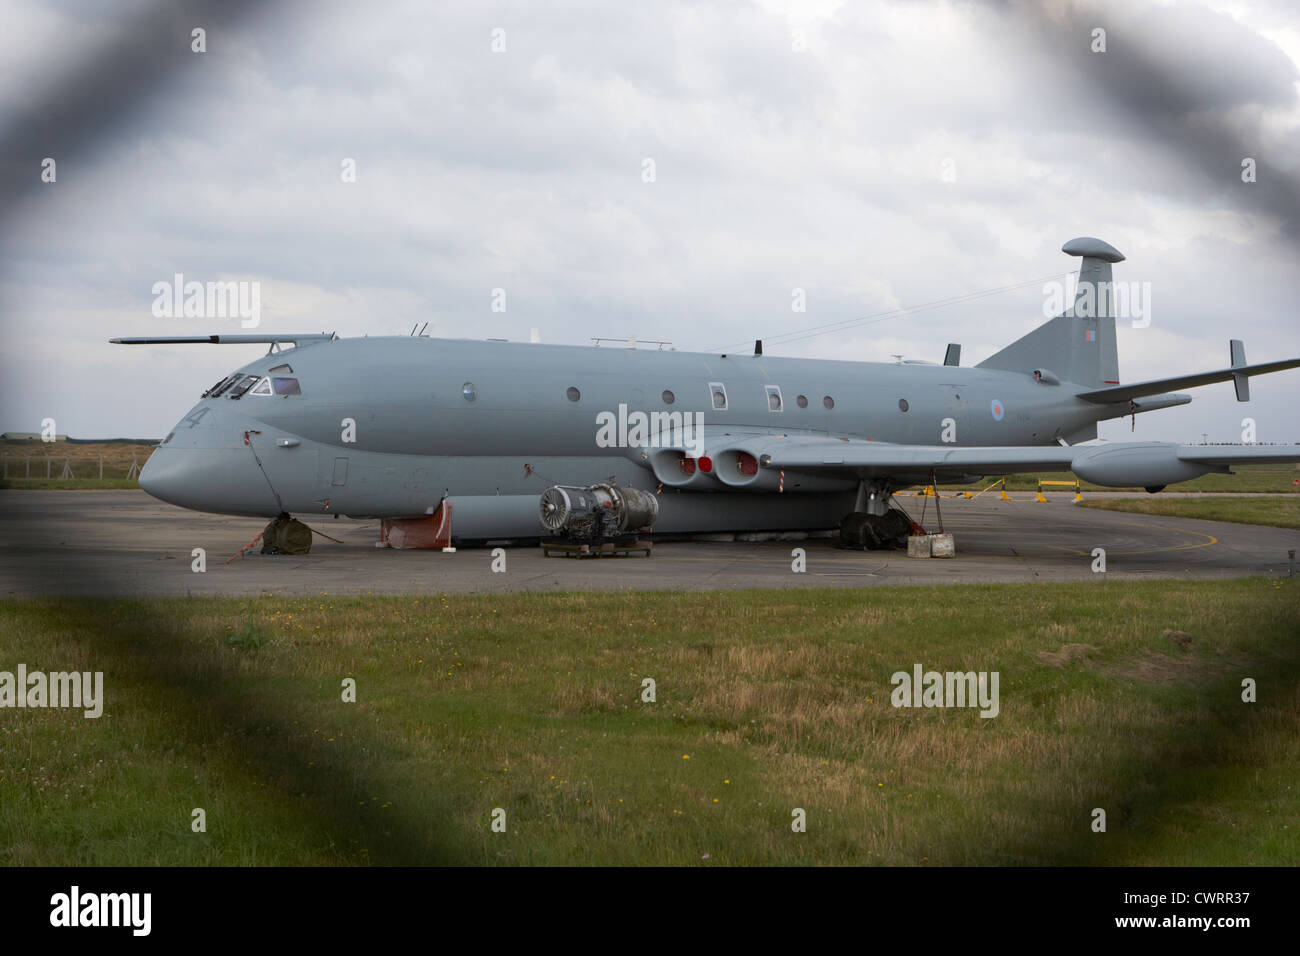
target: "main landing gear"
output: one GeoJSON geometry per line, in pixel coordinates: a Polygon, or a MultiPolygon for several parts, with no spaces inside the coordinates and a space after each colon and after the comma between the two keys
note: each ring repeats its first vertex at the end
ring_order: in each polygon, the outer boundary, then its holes
{"type": "Polygon", "coordinates": [[[886,480],[863,480],[859,485],[855,511],[842,519],[839,536],[839,547],[858,550],[906,549],[909,535],[923,532],[904,511],[892,505],[890,483],[886,480]]]}

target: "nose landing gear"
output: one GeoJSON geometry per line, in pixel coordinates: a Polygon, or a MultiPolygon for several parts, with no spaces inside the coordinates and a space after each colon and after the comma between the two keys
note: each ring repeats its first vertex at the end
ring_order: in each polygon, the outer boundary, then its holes
{"type": "Polygon", "coordinates": [[[312,540],[312,530],[304,523],[294,518],[286,512],[282,512],[265,527],[262,536],[262,554],[306,555],[310,552],[312,540]]]}

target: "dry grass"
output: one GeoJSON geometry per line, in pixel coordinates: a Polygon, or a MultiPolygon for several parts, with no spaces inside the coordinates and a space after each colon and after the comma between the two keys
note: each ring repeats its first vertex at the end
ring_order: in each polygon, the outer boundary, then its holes
{"type": "Polygon", "coordinates": [[[75,488],[136,487],[135,480],[126,480],[134,459],[142,469],[157,443],[77,443],[7,442],[0,444],[0,487],[23,488],[75,488]],[[72,472],[73,479],[61,479],[66,460],[72,472]],[[104,480],[100,481],[100,463],[102,459],[104,480]]]}
{"type": "Polygon", "coordinates": [[[872,863],[1300,863],[1292,834],[1300,825],[1293,770],[1300,757],[1300,607],[1293,582],[1257,580],[811,592],[311,599],[3,603],[2,659],[106,670],[116,718],[97,723],[50,712],[8,715],[0,769],[18,795],[0,814],[0,843],[9,862],[136,862],[659,863],[872,863]],[[916,663],[928,670],[999,671],[1001,713],[983,720],[976,710],[893,708],[890,675],[916,663]],[[239,816],[203,843],[163,836],[179,807],[207,803],[239,816]],[[227,635],[252,626],[267,638],[256,650],[231,647],[227,635]],[[1112,826],[1103,842],[1087,828],[1093,806],[1107,807],[1112,826]],[[499,805],[510,815],[508,836],[489,832],[488,813],[499,805]],[[1239,701],[1242,674],[1261,681],[1259,704],[1239,701]],[[358,704],[339,703],[339,681],[357,679],[358,704]],[[1162,635],[1169,627],[1197,635],[1185,650],[1162,635]],[[110,810],[119,791],[139,795],[145,803],[110,810]],[[789,829],[794,808],[808,812],[808,833],[789,829]],[[113,768],[81,780],[83,757],[113,768]],[[655,680],[656,701],[641,700],[644,679],[655,680]]]}
{"type": "Polygon", "coordinates": [[[1084,501],[1083,506],[1105,510],[1144,514],[1300,529],[1300,497],[1259,497],[1237,496],[1230,498],[1189,499],[1157,497],[1136,499],[1111,499],[1084,501]]]}

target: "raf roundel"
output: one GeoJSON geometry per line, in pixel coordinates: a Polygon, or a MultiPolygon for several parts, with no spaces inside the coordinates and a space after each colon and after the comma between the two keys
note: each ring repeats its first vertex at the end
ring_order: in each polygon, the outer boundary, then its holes
{"type": "Polygon", "coordinates": [[[993,399],[990,406],[992,416],[995,421],[1000,421],[1003,419],[1005,411],[1004,407],[1000,400],[993,399]]]}

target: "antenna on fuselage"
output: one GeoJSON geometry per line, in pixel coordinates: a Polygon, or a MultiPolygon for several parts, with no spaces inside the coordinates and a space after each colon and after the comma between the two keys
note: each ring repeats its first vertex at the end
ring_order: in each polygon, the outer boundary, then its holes
{"type": "Polygon", "coordinates": [[[754,356],[763,356],[763,345],[761,339],[755,339],[754,356]]]}

